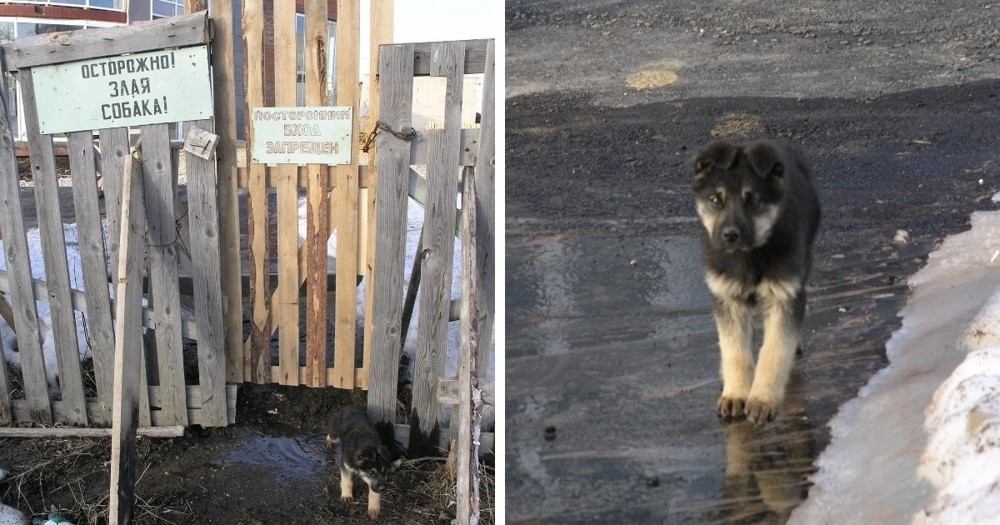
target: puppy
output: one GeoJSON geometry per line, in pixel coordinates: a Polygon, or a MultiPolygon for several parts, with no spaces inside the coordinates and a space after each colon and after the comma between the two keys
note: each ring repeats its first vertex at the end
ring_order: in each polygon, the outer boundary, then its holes
{"type": "Polygon", "coordinates": [[[326,441],[328,449],[336,442],[340,442],[342,446],[342,458],[340,473],[341,501],[353,501],[353,485],[352,474],[357,474],[366,484],[369,490],[368,511],[370,517],[376,520],[380,509],[380,495],[385,488],[386,472],[390,464],[390,458],[388,450],[383,444],[377,432],[364,409],[349,405],[331,421],[326,441]]]}
{"type": "Polygon", "coordinates": [[[704,228],[702,247],[706,281],[714,300],[714,314],[719,335],[723,392],[717,403],[717,412],[726,419],[745,415],[748,420],[758,425],[773,420],[783,400],[795,353],[801,342],[801,330],[806,304],[805,283],[811,267],[813,245],[820,219],[820,206],[812,175],[799,150],[767,141],[756,141],[740,145],[718,140],[708,146],[696,156],[693,187],[697,213],[704,228]],[[755,365],[751,348],[753,337],[753,315],[759,311],[763,319],[763,343],[755,365]]]}

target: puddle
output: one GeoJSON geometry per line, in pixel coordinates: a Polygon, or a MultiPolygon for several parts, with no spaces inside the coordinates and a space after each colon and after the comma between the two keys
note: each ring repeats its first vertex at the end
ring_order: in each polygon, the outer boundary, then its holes
{"type": "Polygon", "coordinates": [[[601,237],[559,236],[526,239],[506,245],[506,280],[507,516],[512,523],[584,522],[783,523],[806,495],[812,463],[826,439],[825,424],[842,399],[852,397],[868,373],[879,365],[877,332],[886,328],[872,319],[891,319],[897,299],[878,300],[834,286],[811,295],[806,331],[806,353],[793,370],[785,405],[778,421],[759,429],[744,422],[724,424],[715,415],[715,403],[722,386],[718,376],[718,348],[708,292],[702,280],[699,242],[693,229],[691,236],[601,237]]]}
{"type": "Polygon", "coordinates": [[[275,475],[286,479],[299,478],[310,478],[324,473],[327,460],[327,456],[323,438],[319,436],[293,436],[289,437],[266,435],[251,431],[240,441],[237,447],[231,451],[225,459],[225,463],[246,463],[262,467],[275,475]]]}

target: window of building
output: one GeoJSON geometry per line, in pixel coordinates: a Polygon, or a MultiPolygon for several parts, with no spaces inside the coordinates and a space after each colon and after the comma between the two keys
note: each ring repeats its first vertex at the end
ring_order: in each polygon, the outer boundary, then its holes
{"type": "Polygon", "coordinates": [[[7,0],[5,3],[35,4],[48,5],[59,5],[121,11],[125,11],[125,0],[7,0]]]}
{"type": "Polygon", "coordinates": [[[151,0],[151,11],[153,19],[177,16],[184,14],[184,0],[151,0]]]}

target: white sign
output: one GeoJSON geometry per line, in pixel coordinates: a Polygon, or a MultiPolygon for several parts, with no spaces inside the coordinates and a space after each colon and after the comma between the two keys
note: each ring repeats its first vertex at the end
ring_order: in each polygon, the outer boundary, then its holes
{"type": "Polygon", "coordinates": [[[40,132],[46,134],[206,119],[214,116],[207,45],[180,49],[162,50],[32,68],[40,132]]]}
{"type": "Polygon", "coordinates": [[[329,165],[350,164],[353,147],[351,139],[353,123],[351,106],[341,107],[262,107],[252,109],[253,134],[251,156],[253,162],[268,164],[324,164],[329,165]]]}

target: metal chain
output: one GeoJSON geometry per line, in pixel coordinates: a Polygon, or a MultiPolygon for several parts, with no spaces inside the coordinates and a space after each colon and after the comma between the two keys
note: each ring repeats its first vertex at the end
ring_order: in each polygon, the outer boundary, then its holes
{"type": "Polygon", "coordinates": [[[417,137],[417,132],[412,127],[405,131],[400,132],[395,130],[383,121],[379,120],[371,132],[366,135],[362,141],[361,146],[362,151],[365,153],[369,152],[371,145],[374,141],[380,129],[385,131],[402,140],[411,141],[417,137]]]}

